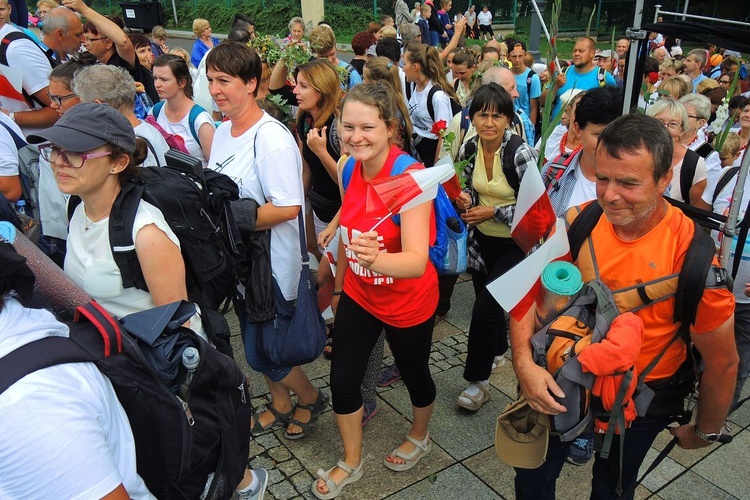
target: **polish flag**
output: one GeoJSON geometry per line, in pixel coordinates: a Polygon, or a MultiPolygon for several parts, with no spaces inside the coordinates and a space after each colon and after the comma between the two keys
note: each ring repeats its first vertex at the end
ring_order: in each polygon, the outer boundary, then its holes
{"type": "Polygon", "coordinates": [[[8,98],[16,101],[26,102],[22,92],[23,72],[5,65],[0,64],[0,97],[8,98]]]}
{"type": "Polygon", "coordinates": [[[451,179],[455,174],[452,164],[444,163],[444,164],[418,170],[411,170],[399,175],[373,181],[368,187],[366,205],[366,217],[373,219],[382,218],[378,225],[389,217],[407,210],[435,198],[440,184],[451,179]]]}
{"type": "Polygon", "coordinates": [[[455,171],[455,167],[452,159],[449,155],[442,158],[431,168],[440,167],[446,164],[450,165],[454,172],[454,175],[450,178],[442,183],[443,188],[451,201],[455,201],[460,195],[462,191],[457,172],[455,171]]]}
{"type": "Polygon", "coordinates": [[[525,253],[529,253],[539,242],[547,236],[551,229],[555,226],[556,216],[540,175],[535,169],[528,169],[523,177],[519,189],[514,217],[511,227],[511,237],[525,253]]]}
{"type": "Polygon", "coordinates": [[[544,268],[550,263],[557,260],[571,260],[569,244],[565,228],[565,221],[557,218],[554,231],[539,248],[510,270],[487,285],[488,290],[501,306],[505,310],[517,321],[523,318],[534,303],[541,289],[541,275],[544,268]]]}

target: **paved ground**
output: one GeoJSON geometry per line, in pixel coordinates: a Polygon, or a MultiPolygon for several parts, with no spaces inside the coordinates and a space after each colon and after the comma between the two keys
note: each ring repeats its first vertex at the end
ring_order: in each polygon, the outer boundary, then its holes
{"type": "MultiPolygon", "coordinates": [[[[513,470],[498,461],[494,449],[495,419],[516,394],[516,380],[509,363],[490,379],[493,398],[476,413],[464,411],[455,405],[455,400],[466,384],[462,378],[471,308],[474,296],[470,281],[460,280],[454,293],[452,310],[446,320],[436,327],[433,337],[431,368],[437,387],[437,399],[430,429],[434,445],[431,454],[410,471],[402,473],[393,472],[381,465],[385,455],[399,444],[409,427],[410,403],[405,386],[399,381],[392,388],[379,389],[378,413],[364,429],[364,475],[360,481],[344,489],[343,499],[452,499],[456,498],[478,499],[513,498],[513,470]]],[[[636,499],[750,499],[749,460],[747,451],[750,447],[750,403],[731,417],[735,434],[733,443],[693,452],[676,449],[644,482],[637,492],[636,499]]],[[[343,457],[343,450],[330,407],[321,417],[314,433],[300,441],[288,441],[281,430],[258,437],[251,444],[251,466],[268,468],[271,476],[267,499],[314,498],[309,489],[318,468],[328,469],[343,457]]],[[[558,484],[558,499],[588,498],[590,492],[590,466],[578,467],[566,464],[558,484]]],[[[322,358],[304,368],[313,384],[329,394],[329,361],[322,358]]],[[[255,374],[240,360],[247,373],[251,374],[254,403],[259,406],[267,403],[268,389],[259,376],[255,374]]],[[[670,435],[665,431],[658,439],[647,460],[647,464],[668,443],[670,435]]],[[[242,353],[241,340],[236,336],[236,352],[242,353]]]]}

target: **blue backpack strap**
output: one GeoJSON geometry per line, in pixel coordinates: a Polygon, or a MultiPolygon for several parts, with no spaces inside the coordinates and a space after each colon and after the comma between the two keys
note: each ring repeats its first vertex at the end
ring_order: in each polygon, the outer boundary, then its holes
{"type": "Polygon", "coordinates": [[[13,140],[17,150],[19,150],[26,146],[27,142],[21,137],[8,125],[1,121],[0,120],[0,125],[8,131],[13,140]]]}
{"type": "Polygon", "coordinates": [[[344,191],[346,191],[351,180],[353,174],[354,168],[356,162],[354,158],[350,156],[346,161],[342,170],[342,186],[344,191]]]}
{"type": "MultiPolygon", "coordinates": [[[[416,163],[420,163],[419,161],[407,154],[403,153],[396,158],[391,169],[390,176],[394,176],[399,175],[404,173],[408,168],[416,163]]],[[[392,220],[395,224],[400,226],[400,215],[396,214],[391,217],[392,220]]]]}
{"type": "Polygon", "coordinates": [[[159,119],[158,118],[164,105],[164,101],[160,101],[156,103],[155,103],[151,110],[153,115],[155,119],[159,119]]]}
{"type": "Polygon", "coordinates": [[[206,110],[201,106],[197,104],[194,104],[189,113],[189,123],[190,131],[196,143],[200,144],[197,132],[195,128],[195,121],[200,114],[206,110]]]}

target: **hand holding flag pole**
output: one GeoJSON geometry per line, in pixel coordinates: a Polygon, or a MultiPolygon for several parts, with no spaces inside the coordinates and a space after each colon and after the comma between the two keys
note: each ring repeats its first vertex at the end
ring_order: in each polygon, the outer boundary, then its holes
{"type": "Polygon", "coordinates": [[[402,174],[373,181],[368,187],[366,205],[366,218],[381,218],[369,231],[375,230],[382,223],[393,215],[398,214],[435,198],[437,194],[439,185],[456,175],[451,162],[449,158],[447,162],[440,162],[431,168],[408,171],[402,174]],[[381,217],[380,214],[387,211],[387,215],[381,217]]]}

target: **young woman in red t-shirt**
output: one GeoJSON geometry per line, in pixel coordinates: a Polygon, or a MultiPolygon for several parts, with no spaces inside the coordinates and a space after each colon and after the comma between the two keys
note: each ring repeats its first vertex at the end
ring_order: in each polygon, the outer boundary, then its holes
{"type": "MultiPolygon", "coordinates": [[[[359,479],[362,474],[362,399],[360,387],[371,352],[383,328],[410,395],[413,407],[413,423],[403,443],[385,458],[383,465],[397,471],[408,470],[432,449],[428,426],[435,397],[435,388],[428,365],[435,311],[438,300],[437,272],[428,257],[429,243],[436,235],[431,203],[427,202],[402,213],[399,226],[389,219],[379,224],[376,231],[370,230],[380,219],[366,216],[367,192],[370,181],[389,177],[394,161],[403,152],[399,149],[398,116],[394,103],[398,97],[386,85],[360,84],[350,90],[344,101],[339,131],[344,145],[356,161],[343,200],[340,218],[341,238],[333,306],[336,313],[336,341],[331,370],[331,386],[334,410],[345,451],[345,458],[328,471],[319,471],[319,479],[312,484],[312,492],[320,499],[334,498],[344,486],[359,479]]],[[[423,165],[415,162],[409,169],[423,169],[423,165]]]]}

